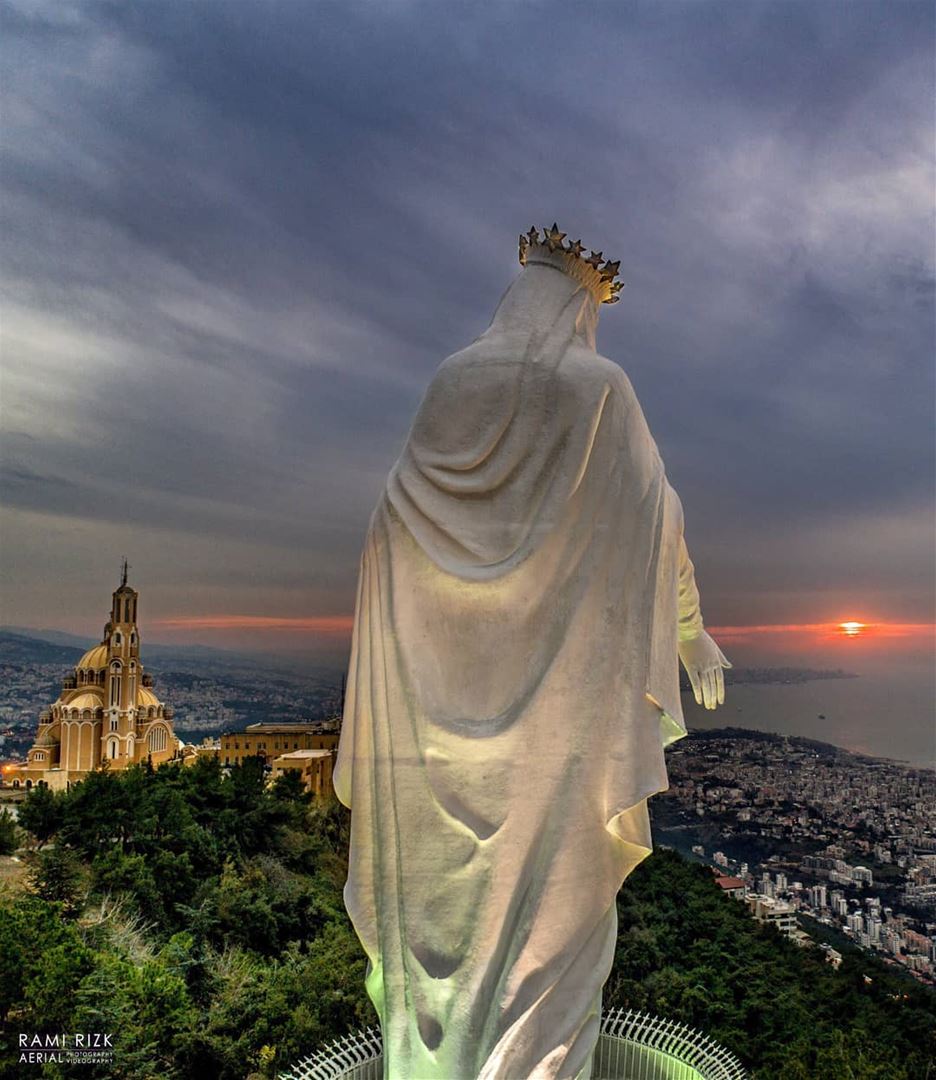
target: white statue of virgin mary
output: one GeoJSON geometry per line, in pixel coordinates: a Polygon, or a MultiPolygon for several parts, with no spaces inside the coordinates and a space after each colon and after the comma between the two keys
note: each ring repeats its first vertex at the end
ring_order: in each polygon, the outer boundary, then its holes
{"type": "Polygon", "coordinates": [[[599,306],[617,300],[616,264],[569,243],[556,227],[520,238],[522,270],[503,295],[490,326],[476,341],[440,364],[370,521],[361,561],[343,725],[334,781],[337,796],[353,812],[345,905],[369,959],[366,987],[379,1016],[384,1041],[384,1077],[393,1080],[583,1080],[589,1076],[600,1020],[601,990],[612,966],[617,926],[615,896],[630,871],[652,851],[646,799],[668,787],[663,747],[686,734],[680,703],[677,656],[682,656],[698,700],[711,708],[724,699],[722,666],[731,666],[703,628],[693,570],[683,538],[683,513],[627,375],[594,350],[599,306]]]}

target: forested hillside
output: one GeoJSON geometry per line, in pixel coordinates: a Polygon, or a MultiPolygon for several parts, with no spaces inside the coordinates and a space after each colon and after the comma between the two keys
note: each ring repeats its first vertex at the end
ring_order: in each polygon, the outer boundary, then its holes
{"type": "MultiPolygon", "coordinates": [[[[128,1080],[268,1077],[342,1031],[376,1021],[363,987],[365,960],[343,908],[349,814],[336,802],[312,804],[290,779],[266,788],[255,761],[223,776],[216,760],[185,769],[136,767],[120,774],[96,773],[65,795],[38,789],[21,806],[18,839],[27,875],[0,891],[0,1016],[4,1033],[0,1077],[19,1077],[17,1032],[112,1031],[116,1057],[108,1066],[49,1064],[29,1067],[29,1075],[48,1077],[119,1077],[128,1080]]],[[[936,996],[863,953],[849,953],[836,973],[816,950],[802,950],[750,920],[743,905],[721,895],[705,868],[660,850],[639,866],[619,895],[620,934],[615,964],[605,992],[605,1004],[639,1008],[685,1021],[726,1045],[749,1066],[754,1080],[913,1080],[927,1077],[936,1046],[936,996]]],[[[10,824],[0,828],[0,844],[13,847],[10,824]]]]}

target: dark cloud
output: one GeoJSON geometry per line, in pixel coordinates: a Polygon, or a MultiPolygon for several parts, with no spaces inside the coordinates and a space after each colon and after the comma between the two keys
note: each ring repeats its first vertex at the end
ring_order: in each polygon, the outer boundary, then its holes
{"type": "Polygon", "coordinates": [[[932,9],[929,4],[706,3],[617,5],[410,3],[79,3],[14,0],[0,5],[3,32],[4,420],[5,586],[12,622],[26,617],[39,582],[72,561],[99,575],[119,538],[150,561],[152,582],[172,582],[166,613],[220,604],[261,614],[290,598],[298,613],[351,608],[357,553],[371,506],[434,367],[482,331],[515,269],[515,232],[555,219],[623,261],[624,301],[603,315],[598,345],[629,372],[685,506],[711,621],[772,621],[777,583],[816,609],[781,619],[821,615],[822,598],[862,582],[892,617],[929,617],[933,545],[925,527],[933,484],[932,9]],[[218,586],[208,601],[195,585],[209,577],[218,586]],[[842,556],[841,529],[859,538],[842,556]]]}

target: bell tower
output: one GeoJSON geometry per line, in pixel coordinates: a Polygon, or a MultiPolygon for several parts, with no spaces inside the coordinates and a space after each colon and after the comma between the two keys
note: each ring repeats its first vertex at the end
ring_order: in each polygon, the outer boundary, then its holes
{"type": "Polygon", "coordinates": [[[127,715],[135,707],[140,674],[139,667],[139,633],[137,627],[137,612],[138,592],[127,584],[129,566],[125,557],[122,564],[120,585],[113,591],[110,619],[105,628],[105,643],[108,649],[108,675],[106,705],[109,721],[106,726],[105,734],[115,733],[125,737],[130,727],[127,715]]]}
{"type": "Polygon", "coordinates": [[[121,583],[112,595],[111,622],[112,630],[119,628],[129,633],[135,626],[137,619],[136,611],[138,594],[134,589],[127,584],[129,564],[125,558],[122,564],[121,583]]]}

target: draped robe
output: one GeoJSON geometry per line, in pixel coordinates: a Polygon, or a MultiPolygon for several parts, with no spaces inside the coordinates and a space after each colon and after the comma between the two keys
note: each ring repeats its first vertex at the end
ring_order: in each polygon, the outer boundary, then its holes
{"type": "Polygon", "coordinates": [[[629,380],[620,368],[593,350],[598,301],[587,287],[551,266],[528,265],[505,292],[488,332],[441,364],[427,391],[372,516],[361,558],[343,724],[333,783],[339,799],[353,811],[346,907],[368,957],[366,988],[381,1021],[385,1080],[538,1080],[589,1077],[600,1017],[601,990],[612,964],[617,926],[615,896],[625,877],[652,849],[646,798],[669,787],[663,747],[686,734],[679,698],[676,631],[702,627],[692,569],[683,538],[682,511],[629,380]]]}

